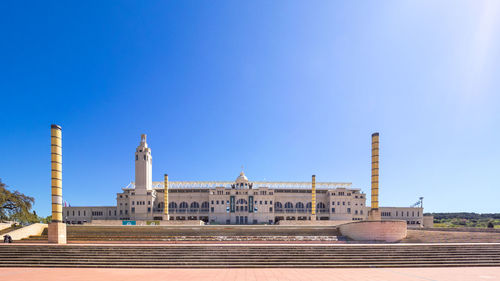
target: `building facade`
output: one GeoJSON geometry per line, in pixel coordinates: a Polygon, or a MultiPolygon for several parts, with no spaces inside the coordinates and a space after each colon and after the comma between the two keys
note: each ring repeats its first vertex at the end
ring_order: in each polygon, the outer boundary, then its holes
{"type": "MultiPolygon", "coordinates": [[[[196,182],[184,181],[170,181],[166,190],[163,182],[152,182],[152,162],[151,149],[147,146],[146,135],[142,135],[140,143],[135,152],[135,181],[123,188],[121,192],[117,193],[116,206],[102,207],[63,207],[64,222],[72,224],[90,223],[94,220],[156,221],[165,219],[165,192],[168,192],[168,212],[170,220],[199,220],[213,224],[274,224],[282,220],[293,221],[310,220],[312,211],[312,182],[276,182],[250,181],[242,171],[234,182],[222,181],[200,181],[196,182]]],[[[366,205],[366,194],[359,189],[353,188],[351,183],[337,182],[316,182],[316,220],[366,220],[369,209],[366,205]]],[[[407,220],[408,224],[421,225],[423,219],[422,208],[380,207],[383,219],[400,219],[407,220]]]]}

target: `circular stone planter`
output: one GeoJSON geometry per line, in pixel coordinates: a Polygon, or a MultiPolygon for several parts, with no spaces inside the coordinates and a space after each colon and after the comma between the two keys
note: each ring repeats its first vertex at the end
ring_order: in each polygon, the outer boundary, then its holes
{"type": "Polygon", "coordinates": [[[372,241],[395,242],[401,241],[403,239],[407,236],[407,225],[406,221],[400,220],[389,220],[385,221],[361,221],[349,223],[344,224],[339,226],[339,230],[341,235],[346,236],[352,240],[361,241],[372,241]]]}

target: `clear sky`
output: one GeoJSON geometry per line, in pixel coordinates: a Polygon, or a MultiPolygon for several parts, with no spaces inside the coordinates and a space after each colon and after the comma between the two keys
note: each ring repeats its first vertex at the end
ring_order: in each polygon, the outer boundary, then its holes
{"type": "Polygon", "coordinates": [[[235,180],[242,166],[250,180],[287,181],[309,181],[313,173],[319,181],[348,182],[370,194],[370,135],[379,130],[381,143],[380,200],[382,206],[409,206],[423,196],[425,212],[467,211],[500,213],[500,1],[420,1],[1,1],[0,9],[0,178],[11,187],[36,198],[35,210],[41,215],[50,215],[50,123],[57,123],[63,127],[63,196],[72,205],[115,205],[116,193],[134,179],[134,153],[142,133],[147,134],[153,157],[153,179],[161,182],[163,173],[168,173],[171,180],[235,180]]]}

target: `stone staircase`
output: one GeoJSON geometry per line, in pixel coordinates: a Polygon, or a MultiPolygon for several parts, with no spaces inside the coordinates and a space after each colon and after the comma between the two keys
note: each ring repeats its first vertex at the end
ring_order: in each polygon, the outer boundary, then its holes
{"type": "MultiPolygon", "coordinates": [[[[338,232],[336,227],[308,227],[274,226],[229,226],[173,227],[151,226],[67,226],[67,239],[69,243],[88,242],[166,242],[198,242],[267,241],[337,241],[337,236],[338,232]]],[[[47,242],[48,238],[47,233],[47,229],[39,236],[32,236],[21,241],[25,243],[36,242],[47,242]]]]}
{"type": "Polygon", "coordinates": [[[368,245],[229,245],[95,245],[41,245],[12,244],[0,246],[0,267],[82,267],[105,268],[254,268],[277,267],[310,268],[349,268],[372,267],[436,267],[465,266],[500,266],[500,244],[436,244],[406,245],[402,244],[368,245]]]}

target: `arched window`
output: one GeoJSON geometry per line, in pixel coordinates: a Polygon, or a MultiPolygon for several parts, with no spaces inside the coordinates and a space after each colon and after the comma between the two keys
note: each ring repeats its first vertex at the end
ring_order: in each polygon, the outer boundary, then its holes
{"type": "Polygon", "coordinates": [[[310,202],[309,201],[306,205],[306,212],[311,212],[312,210],[312,203],[310,202]]]}
{"type": "Polygon", "coordinates": [[[286,202],[284,206],[285,210],[285,211],[289,213],[294,212],[293,205],[294,204],[290,202],[286,202]]]}
{"type": "Polygon", "coordinates": [[[181,202],[179,206],[179,210],[177,211],[182,212],[186,212],[188,208],[188,203],[186,202],[181,202]]]}
{"type": "Polygon", "coordinates": [[[190,206],[190,212],[198,212],[199,210],[199,206],[200,206],[198,202],[192,202],[190,206]]]}
{"type": "Polygon", "coordinates": [[[281,212],[284,210],[282,209],[283,207],[281,202],[275,202],[275,212],[281,212]]]}
{"type": "Polygon", "coordinates": [[[236,203],[237,204],[248,204],[248,202],[244,199],[238,199],[236,203]]]}
{"type": "Polygon", "coordinates": [[[317,212],[325,212],[327,211],[326,208],[325,204],[323,202],[319,202],[318,204],[317,202],[316,210],[317,208],[317,212]]]}
{"type": "Polygon", "coordinates": [[[298,213],[299,212],[305,212],[304,204],[301,202],[297,202],[295,206],[295,207],[298,213]]]}
{"type": "Polygon", "coordinates": [[[174,202],[169,202],[168,209],[169,207],[169,213],[173,213],[177,211],[177,207],[178,207],[176,203],[174,202]]]}
{"type": "Polygon", "coordinates": [[[201,211],[204,212],[208,212],[209,208],[209,203],[210,202],[206,201],[202,203],[201,206],[201,211]]]}

